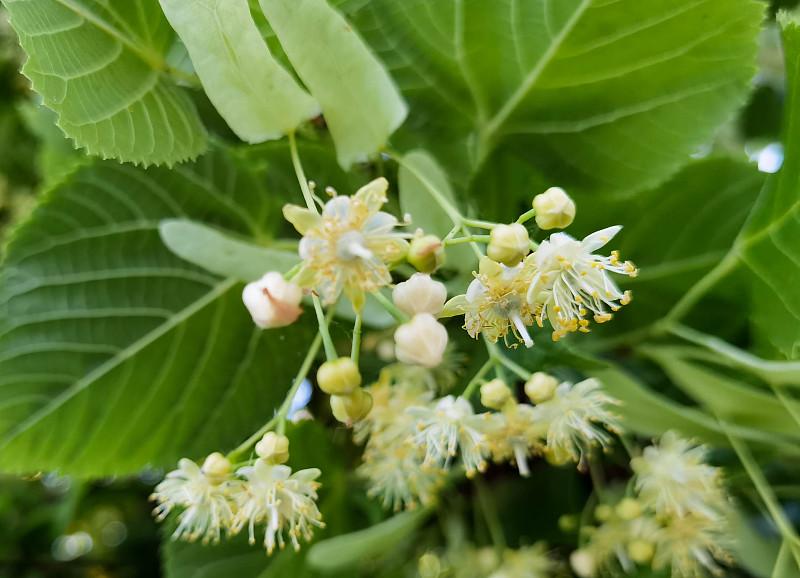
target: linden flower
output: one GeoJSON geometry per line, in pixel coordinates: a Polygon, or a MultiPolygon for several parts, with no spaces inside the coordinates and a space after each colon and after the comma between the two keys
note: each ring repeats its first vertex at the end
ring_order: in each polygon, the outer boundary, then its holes
{"type": "Polygon", "coordinates": [[[535,407],[525,404],[516,404],[514,407],[497,415],[502,416],[504,426],[488,436],[488,442],[494,462],[513,461],[515,462],[521,476],[526,477],[531,474],[527,458],[533,453],[541,448],[541,441],[546,435],[548,423],[537,422],[535,407]]]}
{"type": "Polygon", "coordinates": [[[303,266],[293,281],[304,287],[318,287],[324,302],[328,304],[333,303],[343,290],[357,308],[363,305],[364,293],[377,290],[391,282],[391,277],[385,264],[403,256],[409,246],[406,240],[410,235],[393,231],[399,221],[393,216],[379,210],[386,201],[387,181],[380,177],[361,188],[352,196],[336,196],[325,204],[322,214],[294,205],[284,205],[283,214],[303,236],[299,246],[299,254],[304,261],[303,266]]]}
{"type": "Polygon", "coordinates": [[[654,569],[670,568],[672,578],[700,578],[706,575],[706,571],[719,576],[724,575],[724,570],[716,561],[720,560],[730,564],[732,560],[725,547],[729,545],[731,529],[719,520],[713,520],[691,514],[684,517],[674,517],[657,534],[656,549],[653,565],[654,569]]]}
{"type": "Polygon", "coordinates": [[[202,468],[192,461],[184,458],[179,461],[179,469],[168,473],[163,481],[157,485],[150,499],[158,503],[153,512],[156,516],[157,521],[162,521],[175,506],[183,507],[184,511],[180,514],[178,526],[172,535],[172,539],[182,539],[188,541],[194,541],[202,537],[203,542],[219,542],[221,529],[229,527],[234,515],[229,498],[232,489],[238,489],[236,482],[227,480],[231,465],[219,454],[212,454],[205,462],[202,468]]]}
{"type": "Polygon", "coordinates": [[[410,440],[410,444],[423,448],[426,452],[424,466],[448,469],[460,448],[463,464],[468,476],[474,475],[478,471],[484,471],[486,467],[485,456],[489,453],[486,434],[500,427],[502,423],[496,415],[488,413],[476,415],[468,401],[461,397],[456,398],[451,395],[438,400],[434,407],[412,407],[405,410],[418,420],[417,429],[419,430],[410,440]]]}
{"type": "Polygon", "coordinates": [[[503,563],[488,578],[548,578],[559,569],[559,565],[547,556],[547,544],[543,542],[538,542],[531,546],[523,546],[516,550],[506,549],[503,554],[503,563]]]}
{"type": "Polygon", "coordinates": [[[244,491],[239,496],[239,509],[236,514],[232,526],[233,533],[238,533],[247,523],[249,531],[249,542],[255,544],[254,525],[263,521],[267,524],[264,541],[268,554],[272,554],[277,544],[281,549],[285,546],[284,531],[288,530],[288,536],[296,551],[300,549],[299,538],[310,541],[313,536],[313,527],[323,528],[325,524],[321,521],[321,515],[315,502],[319,485],[315,480],[321,473],[319,469],[306,469],[293,473],[290,467],[283,465],[270,465],[262,459],[257,459],[254,465],[241,468],[236,472],[247,479],[244,491]]]}
{"type": "Polygon", "coordinates": [[[484,256],[480,262],[479,269],[465,294],[454,298],[446,305],[445,310],[451,314],[465,312],[465,328],[473,339],[482,333],[490,342],[497,342],[500,337],[505,338],[510,329],[517,339],[524,342],[527,347],[531,347],[533,342],[526,328],[533,323],[534,310],[525,299],[533,270],[524,262],[510,268],[495,262],[484,256]]]}
{"type": "Polygon", "coordinates": [[[618,434],[620,426],[617,416],[608,411],[607,406],[620,403],[603,393],[599,382],[594,379],[588,379],[574,385],[564,382],[557,387],[553,397],[535,406],[535,420],[549,424],[546,437],[548,450],[557,462],[565,462],[570,459],[577,462],[595,446],[606,447],[611,443],[612,437],[607,430],[618,434]]]}
{"type": "Polygon", "coordinates": [[[548,319],[554,330],[553,339],[557,340],[570,332],[579,331],[588,332],[589,320],[583,318],[591,311],[596,322],[602,323],[611,319],[612,313],[631,301],[630,292],[621,292],[610,278],[608,272],[636,276],[638,271],[631,262],[620,263],[618,252],[613,251],[610,257],[595,255],[591,253],[608,243],[622,227],[613,226],[591,234],[579,242],[565,233],[555,233],[547,240],[543,241],[534,254],[536,273],[527,292],[527,301],[537,312],[537,321],[540,326],[548,319]]]}
{"type": "Polygon", "coordinates": [[[717,518],[725,508],[726,498],[723,488],[720,470],[705,463],[706,449],[678,436],[674,431],[668,431],[662,437],[659,444],[645,448],[642,456],[631,459],[631,466],[636,474],[635,486],[642,501],[651,507],[658,513],[674,513],[681,517],[693,512],[701,514],[711,519],[717,518]]]}

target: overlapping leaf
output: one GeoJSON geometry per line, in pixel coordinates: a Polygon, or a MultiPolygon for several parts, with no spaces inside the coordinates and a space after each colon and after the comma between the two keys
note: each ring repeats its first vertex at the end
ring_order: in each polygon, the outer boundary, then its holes
{"type": "Polygon", "coordinates": [[[11,16],[11,21],[29,58],[23,70],[44,100],[44,104],[58,113],[60,128],[80,146],[96,155],[145,164],[171,164],[195,157],[205,149],[205,131],[188,96],[165,76],[165,57],[173,38],[173,33],[163,15],[157,0],[129,0],[111,3],[98,0],[7,0],[5,4],[11,16]]]}
{"type": "Polygon", "coordinates": [[[303,325],[266,332],[256,329],[241,302],[241,284],[222,279],[174,256],[159,239],[158,225],[164,218],[192,218],[247,237],[265,238],[272,202],[258,179],[224,153],[213,153],[195,165],[145,170],[110,162],[98,162],[75,173],[51,193],[11,242],[0,282],[0,462],[4,471],[20,472],[44,469],[95,476],[134,471],[146,464],[171,465],[181,456],[196,457],[235,445],[272,416],[304,354],[308,335],[303,325]]]}
{"type": "Polygon", "coordinates": [[[432,3],[424,0],[352,1],[344,4],[351,20],[377,51],[408,99],[413,113],[396,140],[408,148],[424,143],[455,175],[465,178],[504,141],[522,150],[554,183],[594,190],[629,189],[656,183],[686,161],[688,151],[703,140],[743,102],[752,75],[762,3],[751,0],[543,0],[519,1],[450,0],[432,3]]]}

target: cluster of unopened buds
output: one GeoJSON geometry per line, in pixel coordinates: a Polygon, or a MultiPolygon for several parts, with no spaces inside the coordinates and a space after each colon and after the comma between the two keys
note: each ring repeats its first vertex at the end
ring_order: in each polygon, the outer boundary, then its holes
{"type": "MultiPolygon", "coordinates": [[[[405,231],[413,215],[401,221],[381,209],[387,201],[388,181],[379,177],[348,197],[327,188],[331,198],[323,203],[302,180],[307,206],[285,205],[283,214],[302,236],[297,250],[301,262],[288,273],[271,271],[245,287],[242,299],[257,326],[267,329],[292,325],[303,313],[303,298],[311,298],[320,331],[288,396],[305,379],[322,342],[327,359],[316,371],[316,385],[329,396],[332,416],[353,429],[355,441],[366,444],[359,472],[367,481],[369,493],[394,510],[434,502],[451,466],[459,463],[468,477],[484,471],[490,462],[515,464],[522,476],[530,475],[529,458],[538,454],[557,464],[573,461],[584,467],[596,448],[607,449],[621,425],[612,409],[618,402],[604,393],[595,378],[573,383],[520,367],[495,349],[501,337],[508,347],[533,346],[528,327],[550,323],[555,341],[572,331],[588,331],[589,317],[602,324],[631,299],[611,280],[611,273],[635,276],[638,270],[612,252],[610,257],[593,254],[621,229],[610,226],[579,241],[559,231],[537,245],[531,240],[526,223],[533,218],[540,230],[566,227],[575,217],[575,204],[562,189],[552,188],[534,198],[533,208],[510,225],[463,219],[444,240],[419,230],[405,231]],[[377,381],[364,387],[359,366],[362,316],[369,295],[397,320],[392,354],[396,361],[383,369],[377,381]],[[483,337],[491,357],[458,396],[450,393],[457,373],[449,366],[447,318],[464,315],[464,328],[473,338],[483,337]],[[432,276],[445,260],[447,246],[458,243],[487,244],[465,293],[448,298],[448,288],[432,276]],[[327,328],[341,294],[350,301],[355,319],[351,356],[339,356],[327,328]],[[524,382],[525,400],[518,401],[505,369],[524,382]],[[484,412],[477,414],[469,398],[479,390],[484,412]],[[486,228],[488,235],[472,235],[469,228],[486,228]]],[[[210,455],[201,467],[186,458],[155,490],[156,515],[162,519],[175,507],[183,508],[173,537],[217,542],[223,533],[234,534],[247,526],[252,543],[257,525],[264,525],[267,552],[289,541],[296,547],[323,523],[315,502],[319,469],[294,472],[287,466],[289,440],[281,434],[289,405],[285,403],[254,448],[258,456],[233,472],[231,463],[218,453],[210,455]]]]}

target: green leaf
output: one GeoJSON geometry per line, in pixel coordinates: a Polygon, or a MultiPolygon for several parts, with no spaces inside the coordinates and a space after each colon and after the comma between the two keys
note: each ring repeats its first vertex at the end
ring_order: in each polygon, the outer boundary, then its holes
{"type": "Polygon", "coordinates": [[[92,154],[148,165],[165,163],[170,165],[198,156],[206,147],[205,131],[189,98],[165,76],[165,56],[172,39],[172,32],[156,0],[133,0],[111,3],[94,0],[7,0],[5,4],[11,16],[11,21],[29,58],[22,71],[31,79],[34,89],[44,97],[44,104],[59,114],[58,126],[78,145],[92,154]]]}
{"type": "Polygon", "coordinates": [[[204,224],[181,219],[170,219],[160,222],[159,231],[164,244],[176,255],[215,274],[248,282],[260,278],[268,271],[277,271],[284,273],[300,262],[297,252],[267,248],[233,238],[204,224]]]}
{"type": "Polygon", "coordinates": [[[781,19],[787,67],[787,92],[783,132],[784,132],[785,158],[781,172],[764,190],[735,248],[735,254],[749,269],[753,295],[752,323],[759,338],[790,359],[800,359],[800,293],[796,290],[800,283],[800,201],[797,196],[800,189],[800,139],[797,135],[800,130],[800,24],[785,13],[781,19]]]}
{"type": "Polygon", "coordinates": [[[628,190],[654,185],[688,161],[687,153],[705,140],[744,102],[753,73],[763,3],[752,0],[614,0],[529,0],[455,0],[432,2],[424,0],[355,0],[345,3],[346,14],[384,61],[410,104],[410,121],[394,138],[398,146],[408,149],[424,145],[455,175],[465,180],[503,143],[525,152],[552,184],[594,191],[628,190]]]}
{"type": "Polygon", "coordinates": [[[246,0],[159,0],[167,18],[187,48],[197,73],[209,98],[234,132],[243,140],[252,143],[278,138],[292,131],[302,122],[319,114],[319,105],[272,56],[250,15],[250,10],[246,0]]]}
{"type": "Polygon", "coordinates": [[[261,8],[299,76],[319,102],[336,146],[339,163],[345,168],[378,152],[406,117],[407,108],[392,80],[382,65],[346,21],[324,0],[260,0],[261,8]]]}
{"type": "Polygon", "coordinates": [[[366,529],[321,541],[311,547],[306,560],[310,567],[318,570],[335,571],[356,566],[366,558],[377,556],[394,550],[398,543],[418,529],[433,512],[428,508],[420,508],[395,515],[387,520],[366,529]]]}
{"type": "Polygon", "coordinates": [[[788,399],[783,402],[770,393],[764,392],[743,382],[706,367],[698,363],[686,360],[680,348],[669,346],[647,346],[639,348],[640,352],[659,364],[677,386],[716,416],[739,426],[796,437],[800,436],[800,402],[788,399]]]}
{"type": "Polygon", "coordinates": [[[268,420],[283,397],[303,357],[310,337],[307,322],[270,332],[257,329],[241,302],[241,285],[210,274],[173,255],[160,241],[158,223],[167,218],[193,219],[255,239],[266,237],[272,203],[258,178],[242,168],[241,161],[221,152],[207,155],[198,164],[146,171],[114,162],[98,162],[71,175],[62,185],[53,190],[10,242],[0,282],[0,462],[6,472],[53,470],[86,477],[135,472],[146,464],[173,467],[179,457],[199,458],[210,452],[234,447],[268,420]]]}

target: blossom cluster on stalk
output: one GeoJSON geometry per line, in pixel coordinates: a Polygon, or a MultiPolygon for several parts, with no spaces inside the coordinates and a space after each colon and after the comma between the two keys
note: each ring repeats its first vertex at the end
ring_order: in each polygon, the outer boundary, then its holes
{"type": "Polygon", "coordinates": [[[615,504],[602,504],[594,510],[598,525],[583,528],[587,543],[571,555],[572,567],[579,576],[589,578],[601,575],[601,571],[612,573],[619,569],[629,573],[638,566],[650,566],[655,570],[669,569],[673,578],[690,578],[724,574],[723,565],[732,563],[730,554],[732,527],[730,499],[724,487],[721,470],[706,463],[706,449],[670,431],[662,436],[659,443],[646,447],[641,455],[630,460],[634,475],[632,496],[623,498],[615,504]]]}

